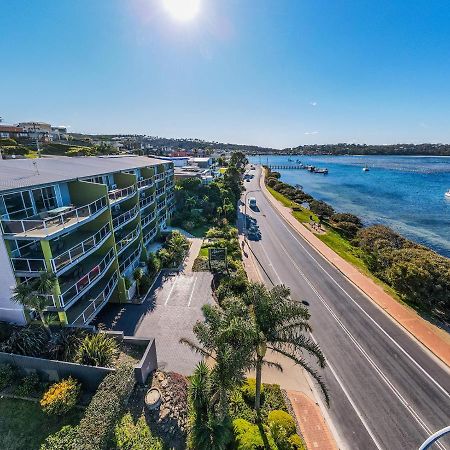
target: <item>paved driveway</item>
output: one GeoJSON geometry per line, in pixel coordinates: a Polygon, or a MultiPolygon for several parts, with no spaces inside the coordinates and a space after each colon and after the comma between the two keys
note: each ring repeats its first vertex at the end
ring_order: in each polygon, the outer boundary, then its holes
{"type": "Polygon", "coordinates": [[[208,272],[195,272],[164,277],[159,279],[145,301],[142,305],[125,305],[113,304],[107,305],[97,318],[96,324],[103,323],[108,329],[124,331],[125,335],[144,337],[154,337],[156,341],[158,364],[162,370],[173,371],[186,375],[190,375],[201,357],[193,352],[186,346],[179,343],[181,337],[195,339],[192,328],[196,321],[202,319],[201,306],[212,301],[211,285],[212,275],[208,272]]]}

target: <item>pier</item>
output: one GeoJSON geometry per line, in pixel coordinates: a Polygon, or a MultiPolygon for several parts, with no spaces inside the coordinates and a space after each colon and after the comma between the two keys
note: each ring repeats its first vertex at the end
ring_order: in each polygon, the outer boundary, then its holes
{"type": "Polygon", "coordinates": [[[302,164],[298,164],[288,165],[280,164],[282,165],[269,165],[268,167],[272,170],[298,170],[307,168],[302,164]]]}

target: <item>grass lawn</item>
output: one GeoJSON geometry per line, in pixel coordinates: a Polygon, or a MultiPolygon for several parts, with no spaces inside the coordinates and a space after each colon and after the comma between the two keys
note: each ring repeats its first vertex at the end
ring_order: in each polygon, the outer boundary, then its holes
{"type": "MultiPolygon", "coordinates": [[[[356,267],[364,274],[381,286],[386,292],[398,301],[404,304],[397,292],[385,283],[373,275],[369,270],[363,259],[363,254],[361,249],[352,245],[350,241],[341,236],[338,232],[328,227],[328,231],[322,235],[316,235],[319,239],[327,245],[340,256],[345,260],[356,267]]],[[[309,210],[303,207],[301,211],[293,211],[292,214],[298,221],[304,223],[310,221],[310,215],[312,215],[314,220],[318,221],[317,217],[309,210]]],[[[268,191],[279,201],[285,206],[292,208],[292,206],[296,206],[296,204],[283,195],[277,192],[271,188],[267,187],[268,191]]]]}
{"type": "Polygon", "coordinates": [[[66,416],[62,417],[51,417],[44,414],[41,409],[39,404],[29,401],[4,398],[0,400],[0,448],[4,449],[13,450],[25,449],[30,450],[38,450],[40,445],[47,436],[59,430],[65,425],[78,423],[83,412],[77,408],[66,416]]]}
{"type": "Polygon", "coordinates": [[[208,225],[202,225],[202,226],[192,229],[194,230],[189,231],[192,235],[198,238],[202,238],[205,237],[207,231],[209,230],[210,226],[208,225]]]}

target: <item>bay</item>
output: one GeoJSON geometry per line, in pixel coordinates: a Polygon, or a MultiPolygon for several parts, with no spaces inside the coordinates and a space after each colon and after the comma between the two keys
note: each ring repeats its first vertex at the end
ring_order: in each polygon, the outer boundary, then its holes
{"type": "Polygon", "coordinates": [[[429,247],[442,255],[450,257],[450,201],[443,195],[450,187],[450,157],[360,156],[289,156],[267,155],[248,157],[252,163],[295,165],[297,160],[304,164],[328,168],[328,175],[310,173],[305,170],[279,170],[282,181],[292,185],[300,184],[305,192],[332,205],[336,211],[353,213],[359,216],[366,225],[377,223],[387,225],[406,237],[429,247]],[[366,164],[369,169],[366,173],[362,169],[366,164]]]}

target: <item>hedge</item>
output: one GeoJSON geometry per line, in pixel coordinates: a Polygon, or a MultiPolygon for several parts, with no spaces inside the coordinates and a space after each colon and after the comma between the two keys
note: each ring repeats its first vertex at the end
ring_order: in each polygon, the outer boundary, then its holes
{"type": "Polygon", "coordinates": [[[128,366],[122,366],[115,371],[107,375],[100,385],[96,393],[93,397],[78,427],[78,434],[75,446],[76,450],[102,450],[107,449],[113,436],[114,432],[115,426],[123,414],[127,402],[135,383],[133,369],[128,366]]]}

